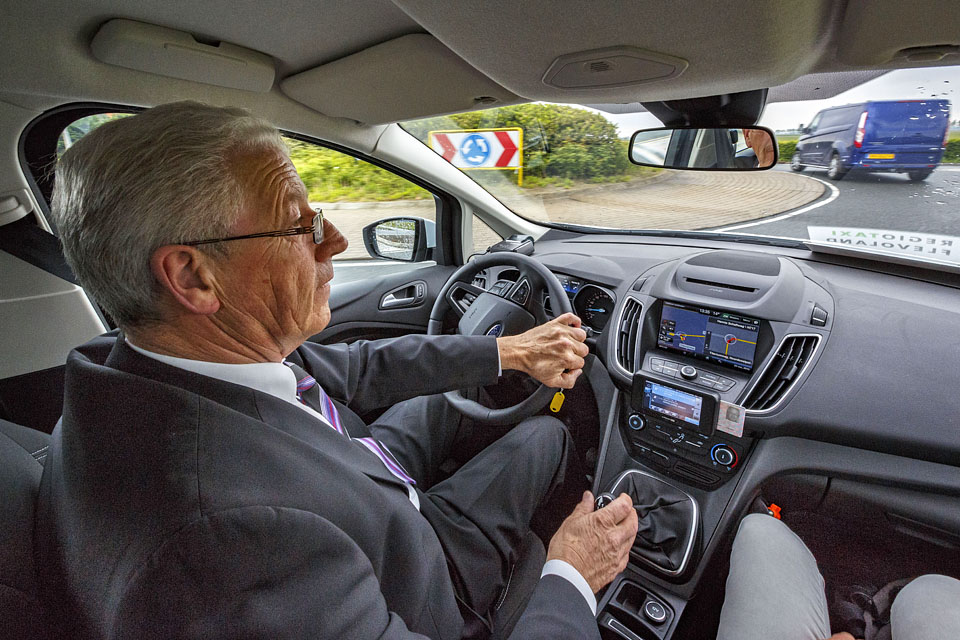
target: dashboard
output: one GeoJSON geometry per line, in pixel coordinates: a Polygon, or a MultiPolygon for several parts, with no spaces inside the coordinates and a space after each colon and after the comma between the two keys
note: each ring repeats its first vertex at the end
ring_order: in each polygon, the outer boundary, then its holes
{"type": "MultiPolygon", "coordinates": [[[[699,507],[699,522],[690,567],[684,576],[668,575],[642,563],[631,565],[629,578],[678,614],[693,595],[711,556],[724,551],[740,519],[766,484],[776,477],[803,477],[822,492],[809,502],[829,504],[829,487],[857,487],[858,503],[846,509],[872,509],[893,526],[888,535],[960,537],[960,516],[952,517],[960,490],[960,341],[945,337],[960,335],[960,281],[951,273],[780,246],[746,245],[710,240],[606,234],[581,235],[554,229],[537,241],[534,257],[556,274],[589,331],[588,342],[600,365],[587,375],[596,394],[602,432],[593,490],[606,491],[627,473],[638,472],[666,482],[692,498],[699,507]],[[872,486],[917,492],[893,506],[890,490],[872,486]]],[[[617,591],[600,603],[600,610],[616,609],[617,591]]]]}
{"type": "Polygon", "coordinates": [[[618,392],[629,393],[637,372],[672,379],[682,387],[715,387],[722,400],[746,407],[745,436],[798,436],[950,464],[960,461],[960,400],[954,391],[960,358],[960,342],[932,338],[960,333],[960,295],[955,277],[893,265],[889,273],[868,262],[813,254],[809,251],[752,245],[748,252],[720,242],[687,243],[679,239],[652,239],[610,234],[583,236],[553,230],[538,242],[535,257],[570,283],[575,302],[587,303],[590,284],[608,292],[604,304],[614,306],[596,322],[596,350],[618,392]],[[691,379],[682,374],[684,366],[697,370],[691,379]]]}

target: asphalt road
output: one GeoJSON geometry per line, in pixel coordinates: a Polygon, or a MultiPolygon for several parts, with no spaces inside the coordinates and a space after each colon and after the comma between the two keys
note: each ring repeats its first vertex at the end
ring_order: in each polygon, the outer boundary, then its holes
{"type": "MultiPolygon", "coordinates": [[[[779,214],[763,220],[719,228],[724,230],[807,239],[809,226],[831,226],[920,232],[960,237],[960,166],[940,166],[924,182],[911,183],[904,174],[866,174],[848,173],[841,181],[831,181],[826,178],[826,171],[808,168],[802,174],[822,181],[832,186],[819,200],[796,211],[779,214]]],[[[777,166],[776,171],[790,171],[786,166],[777,166]]],[[[960,246],[957,251],[960,260],[960,246]]]]}

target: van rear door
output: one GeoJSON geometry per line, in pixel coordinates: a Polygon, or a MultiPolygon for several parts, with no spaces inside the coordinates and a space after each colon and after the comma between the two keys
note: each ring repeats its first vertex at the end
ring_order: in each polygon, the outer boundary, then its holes
{"type": "Polygon", "coordinates": [[[888,101],[866,103],[865,108],[867,113],[861,150],[863,163],[873,166],[930,165],[939,164],[949,119],[949,102],[944,100],[923,101],[888,101]]]}

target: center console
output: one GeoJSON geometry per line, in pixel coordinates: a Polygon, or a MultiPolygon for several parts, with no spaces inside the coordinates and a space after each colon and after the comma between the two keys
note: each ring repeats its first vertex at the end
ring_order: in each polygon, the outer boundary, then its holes
{"type": "Polygon", "coordinates": [[[679,260],[662,263],[639,275],[626,291],[617,291],[620,301],[605,333],[608,370],[616,388],[611,399],[608,425],[600,451],[594,488],[597,493],[630,493],[641,524],[626,572],[610,586],[601,601],[597,619],[603,638],[670,640],[709,558],[709,549],[716,550],[721,518],[749,461],[759,419],[786,403],[813,366],[830,329],[834,309],[832,295],[789,260],[771,255],[730,251],[708,251],[679,260]]]}
{"type": "MultiPolygon", "coordinates": [[[[715,428],[721,405],[720,394],[658,375],[636,374],[633,380],[631,392],[623,396],[621,429],[633,457],[651,464],[657,469],[697,485],[708,488],[729,478],[744,456],[746,447],[738,438],[724,435],[715,428]]],[[[724,420],[728,423],[742,423],[741,407],[724,403],[724,420]]]]}

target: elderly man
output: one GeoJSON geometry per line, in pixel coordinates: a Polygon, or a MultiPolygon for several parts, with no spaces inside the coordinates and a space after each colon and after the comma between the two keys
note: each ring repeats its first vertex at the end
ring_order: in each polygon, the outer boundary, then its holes
{"type": "MultiPolygon", "coordinates": [[[[109,638],[289,637],[294,638],[458,638],[470,629],[481,631],[496,598],[508,581],[519,545],[539,507],[559,497],[568,472],[569,435],[560,422],[544,416],[523,422],[445,479],[437,469],[452,447],[457,416],[431,393],[495,383],[501,369],[519,369],[552,386],[572,388],[587,352],[578,319],[572,314],[513,337],[421,336],[326,347],[305,341],[328,325],[332,257],[347,247],[336,227],[309,208],[305,189],[275,128],[241,110],[178,102],[107,124],[82,139],[60,159],[52,208],[68,259],[87,290],[121,328],[72,352],[67,365],[64,414],[50,450],[39,506],[41,571],[51,598],[84,635],[109,638]],[[356,415],[392,406],[370,426],[356,415]]],[[[542,577],[515,632],[516,637],[597,637],[594,594],[624,568],[638,521],[626,495],[596,513],[588,491],[552,537],[542,577]]]]}

